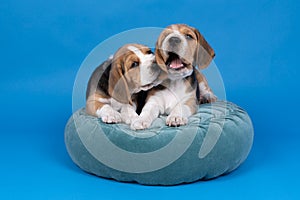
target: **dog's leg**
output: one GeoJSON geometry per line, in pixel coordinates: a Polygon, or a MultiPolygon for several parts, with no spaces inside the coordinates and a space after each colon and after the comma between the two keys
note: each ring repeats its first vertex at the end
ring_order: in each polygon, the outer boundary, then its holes
{"type": "Polygon", "coordinates": [[[131,123],[134,119],[138,117],[138,114],[136,112],[136,108],[133,106],[129,104],[125,104],[127,105],[123,105],[121,109],[121,115],[122,121],[126,123],[127,124],[131,124],[131,123]]]}
{"type": "Polygon", "coordinates": [[[207,103],[211,103],[216,101],[217,99],[217,98],[214,94],[209,86],[207,81],[204,75],[201,73],[196,69],[195,70],[196,78],[198,83],[199,91],[200,94],[198,99],[198,103],[202,104],[207,103]]]}
{"type": "Polygon", "coordinates": [[[171,126],[175,126],[175,127],[183,125],[186,125],[188,122],[188,117],[189,117],[196,112],[197,106],[195,97],[191,97],[193,98],[189,98],[185,103],[178,103],[172,110],[166,120],[166,125],[171,126]]]}
{"type": "Polygon", "coordinates": [[[163,109],[160,103],[155,100],[157,99],[149,97],[149,99],[143,108],[141,113],[136,119],[132,121],[131,125],[131,129],[135,130],[139,130],[149,128],[154,120],[158,117],[160,113],[163,113],[163,109]]]}
{"type": "MultiPolygon", "coordinates": [[[[89,96],[86,102],[86,113],[96,117],[101,118],[102,121],[106,123],[117,123],[121,122],[121,114],[115,110],[108,104],[105,102],[101,95],[96,94],[89,96]]],[[[105,100],[109,101],[108,99],[105,100]]]]}
{"type": "Polygon", "coordinates": [[[121,116],[121,114],[112,108],[110,105],[106,104],[105,105],[101,107],[103,108],[98,109],[96,113],[98,118],[101,118],[103,122],[108,123],[120,123],[122,121],[121,116]]]}

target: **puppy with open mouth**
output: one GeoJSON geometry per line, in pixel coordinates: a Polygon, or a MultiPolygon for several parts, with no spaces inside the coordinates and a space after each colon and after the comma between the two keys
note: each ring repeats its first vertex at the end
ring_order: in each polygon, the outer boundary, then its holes
{"type": "Polygon", "coordinates": [[[213,50],[197,29],[183,24],[175,24],[164,29],[157,40],[155,54],[157,63],[163,71],[167,74],[167,78],[158,86],[150,90],[145,104],[139,117],[132,121],[131,125],[131,129],[136,130],[149,128],[152,123],[160,114],[164,114],[168,115],[165,123],[169,126],[179,126],[187,124],[189,115],[190,116],[196,112],[198,100],[201,102],[212,102],[216,100],[216,98],[209,87],[205,78],[195,67],[202,69],[208,66],[215,54],[213,50]],[[197,98],[198,89],[200,93],[200,98],[197,98]]]}
{"type": "Polygon", "coordinates": [[[132,120],[138,116],[136,112],[137,106],[137,94],[141,91],[146,91],[162,82],[159,79],[161,72],[160,68],[155,63],[155,57],[149,47],[138,44],[127,44],[118,49],[114,55],[96,68],[90,77],[86,93],[86,112],[91,115],[101,118],[102,121],[106,123],[116,123],[123,122],[130,124],[132,120]]]}

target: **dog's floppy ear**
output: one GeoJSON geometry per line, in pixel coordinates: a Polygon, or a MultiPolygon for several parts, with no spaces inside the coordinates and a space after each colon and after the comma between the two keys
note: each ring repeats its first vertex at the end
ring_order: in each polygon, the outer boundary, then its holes
{"type": "Polygon", "coordinates": [[[194,65],[196,66],[197,65],[199,69],[203,69],[207,67],[215,56],[215,53],[211,46],[210,46],[201,34],[197,29],[194,29],[194,31],[197,37],[197,43],[198,41],[197,48],[197,49],[195,53],[194,65]]]}
{"type": "Polygon", "coordinates": [[[113,62],[112,65],[109,77],[109,82],[108,91],[111,97],[112,97],[116,100],[121,103],[128,104],[132,104],[131,97],[130,95],[128,86],[124,76],[124,72],[120,63],[116,62],[113,62]]]}
{"type": "Polygon", "coordinates": [[[160,49],[161,45],[161,36],[159,36],[157,43],[156,41],[155,56],[156,62],[159,66],[161,69],[163,71],[167,73],[167,68],[165,62],[163,58],[162,51],[164,50],[160,49]]]}

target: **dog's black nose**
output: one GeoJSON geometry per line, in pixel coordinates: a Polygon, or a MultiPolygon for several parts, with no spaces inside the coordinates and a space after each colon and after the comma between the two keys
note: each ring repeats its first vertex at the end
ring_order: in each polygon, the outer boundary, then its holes
{"type": "Polygon", "coordinates": [[[181,41],[181,39],[177,37],[172,37],[169,39],[169,43],[172,45],[176,45],[180,43],[181,41]]]}

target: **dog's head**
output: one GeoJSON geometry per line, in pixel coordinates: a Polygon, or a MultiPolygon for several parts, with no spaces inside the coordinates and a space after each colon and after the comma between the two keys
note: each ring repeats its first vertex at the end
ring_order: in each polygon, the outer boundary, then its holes
{"type": "Polygon", "coordinates": [[[166,72],[167,72],[170,79],[176,79],[185,77],[191,75],[193,71],[193,67],[197,66],[201,69],[207,67],[215,55],[214,51],[206,41],[197,29],[183,24],[174,24],[176,25],[171,25],[164,29],[157,40],[155,53],[156,57],[157,64],[166,72]]]}
{"type": "Polygon", "coordinates": [[[118,101],[122,103],[131,103],[131,95],[136,93],[142,90],[147,90],[158,84],[157,80],[159,75],[161,71],[159,67],[155,63],[155,57],[153,53],[149,47],[143,45],[137,44],[127,44],[117,50],[112,59],[111,70],[110,70],[108,91],[111,96],[118,101]]]}

